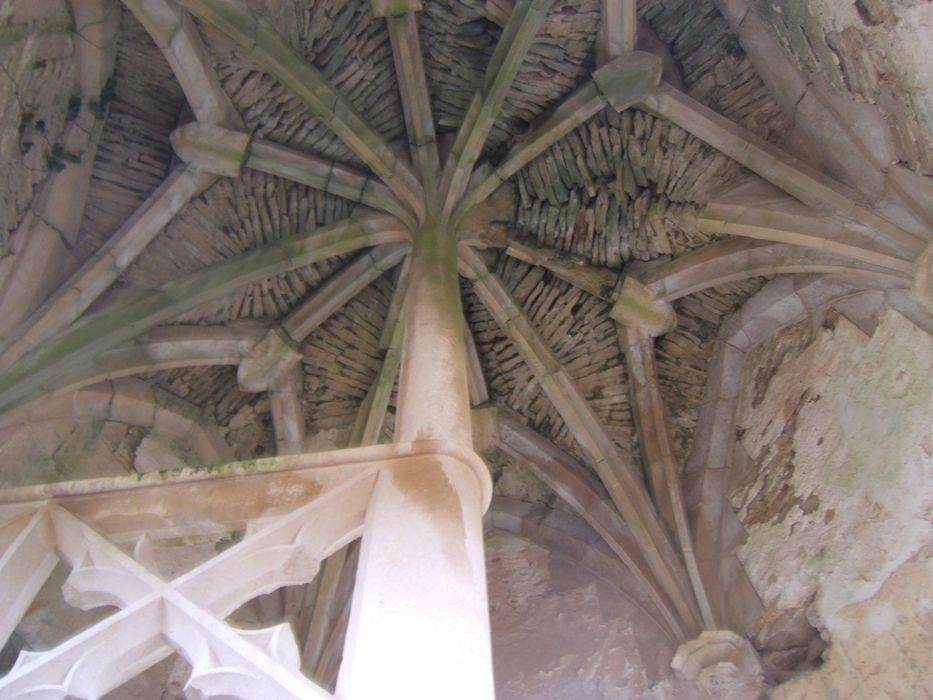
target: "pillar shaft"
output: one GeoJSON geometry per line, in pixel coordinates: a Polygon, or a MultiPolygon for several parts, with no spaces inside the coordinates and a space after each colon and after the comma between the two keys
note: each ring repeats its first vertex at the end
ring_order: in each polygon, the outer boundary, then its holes
{"type": "MultiPolygon", "coordinates": [[[[483,545],[482,515],[490,491],[489,476],[479,460],[470,456],[467,462],[442,454],[412,458],[409,466],[380,474],[367,511],[358,574],[336,696],[350,700],[375,700],[379,698],[492,700],[494,695],[483,545]]],[[[466,350],[454,236],[439,226],[418,231],[411,254],[410,280],[404,312],[405,331],[399,383],[399,396],[395,438],[397,442],[431,439],[455,444],[450,448],[472,450],[466,350]]]]}
{"type": "Polygon", "coordinates": [[[405,309],[405,335],[400,374],[396,441],[403,442],[421,439],[437,439],[453,441],[465,447],[472,448],[466,348],[457,264],[456,239],[451,232],[437,226],[427,226],[416,234],[411,256],[411,274],[405,309]]]}
{"type": "Polygon", "coordinates": [[[409,700],[493,700],[494,696],[482,532],[483,496],[475,471],[458,461],[441,455],[414,460],[411,466],[380,474],[366,516],[356,585],[336,696],[348,700],[379,700],[383,698],[405,698],[409,700]]]}

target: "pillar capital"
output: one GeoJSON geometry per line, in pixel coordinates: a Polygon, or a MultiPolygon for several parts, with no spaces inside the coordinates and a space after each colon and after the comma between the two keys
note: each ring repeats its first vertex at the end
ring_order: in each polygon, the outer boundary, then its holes
{"type": "Polygon", "coordinates": [[[673,330],[677,323],[676,314],[669,302],[656,298],[649,288],[631,275],[627,275],[622,283],[610,313],[611,317],[631,331],[639,331],[651,337],[663,335],[673,330]]]}

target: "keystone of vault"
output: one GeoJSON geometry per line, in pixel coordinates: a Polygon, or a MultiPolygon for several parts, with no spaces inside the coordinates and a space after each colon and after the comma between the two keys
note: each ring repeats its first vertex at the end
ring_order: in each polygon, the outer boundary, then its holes
{"type": "Polygon", "coordinates": [[[593,72],[592,78],[598,89],[610,106],[617,112],[622,112],[659,84],[662,72],[662,64],[660,58],[650,53],[638,51],[613,59],[593,72]]]}
{"type": "Polygon", "coordinates": [[[652,338],[673,331],[677,323],[676,313],[669,302],[656,298],[649,288],[629,274],[622,282],[619,292],[609,313],[614,320],[631,330],[637,330],[652,338]]]}
{"type": "Polygon", "coordinates": [[[293,347],[294,343],[280,326],[274,329],[265,335],[263,339],[258,342],[239,366],[237,376],[238,384],[243,391],[258,392],[268,390],[270,383],[270,378],[279,376],[290,367],[297,365],[303,356],[293,347]]]}
{"type": "Polygon", "coordinates": [[[240,171],[247,158],[250,141],[250,134],[232,130],[216,125],[196,122],[180,127],[171,133],[170,141],[178,157],[187,164],[199,170],[223,176],[235,178],[239,176],[240,171]]]}

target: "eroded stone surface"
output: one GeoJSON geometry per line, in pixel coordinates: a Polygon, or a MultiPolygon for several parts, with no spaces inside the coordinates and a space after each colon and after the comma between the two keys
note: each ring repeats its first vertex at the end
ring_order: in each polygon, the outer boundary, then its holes
{"type": "Polygon", "coordinates": [[[731,499],[750,535],[738,553],[765,605],[786,611],[808,606],[808,616],[830,643],[827,666],[780,690],[783,698],[851,697],[879,697],[882,690],[896,697],[914,697],[927,682],[914,657],[929,659],[929,556],[933,535],[929,517],[933,509],[933,427],[933,339],[897,313],[884,311],[871,338],[843,317],[829,316],[826,325],[816,331],[804,324],[789,329],[752,354],[739,416],[740,445],[751,457],[750,473],[733,491],[731,499]]]}
{"type": "Polygon", "coordinates": [[[885,583],[877,595],[867,600],[842,608],[834,617],[832,623],[833,643],[824,666],[778,687],[773,694],[774,700],[820,700],[832,696],[864,700],[883,697],[900,698],[929,697],[933,691],[933,680],[929,667],[931,651],[930,641],[933,628],[933,548],[927,547],[901,566],[885,583]]]}
{"type": "Polygon", "coordinates": [[[877,105],[896,127],[899,155],[913,167],[929,171],[933,158],[929,144],[933,133],[933,69],[926,57],[926,40],[933,17],[933,7],[926,3],[879,0],[838,0],[798,1],[778,3],[755,0],[751,3],[777,34],[806,73],[820,76],[834,91],[850,95],[857,100],[877,105]]]}

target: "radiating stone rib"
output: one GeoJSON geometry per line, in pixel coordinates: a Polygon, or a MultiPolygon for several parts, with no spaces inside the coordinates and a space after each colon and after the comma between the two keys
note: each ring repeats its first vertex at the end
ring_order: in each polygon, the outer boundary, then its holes
{"type": "Polygon", "coordinates": [[[667,595],[654,578],[640,549],[613,504],[584,479],[585,468],[545,438],[523,424],[506,409],[498,408],[499,448],[528,469],[568,503],[603,539],[613,552],[642,584],[667,626],[680,640],[688,637],[667,595]]]}
{"type": "Polygon", "coordinates": [[[440,164],[431,107],[431,98],[426,77],[420,40],[417,17],[414,11],[408,11],[399,16],[387,16],[386,20],[393,52],[395,68],[405,119],[412,160],[423,183],[436,182],[440,172],[440,164]]]}
{"type": "Polygon", "coordinates": [[[912,258],[919,254],[925,244],[921,239],[878,215],[862,201],[860,195],[713,111],[692,98],[668,85],[662,85],[640,103],[639,107],[667,119],[751,170],[802,202],[818,209],[829,207],[879,232],[887,244],[898,252],[912,258]]]}
{"type": "Polygon", "coordinates": [[[287,88],[381,178],[419,220],[424,217],[424,195],[421,185],[407,165],[399,159],[385,140],[360,116],[347,99],[334,88],[313,65],[291,48],[286,40],[265,21],[256,17],[243,0],[180,0],[183,6],[203,21],[225,34],[264,70],[273,75],[287,88]]]}
{"type": "Polygon", "coordinates": [[[455,221],[471,207],[484,200],[502,184],[555,143],[607,107],[622,111],[647,96],[658,85],[661,75],[661,62],[656,56],[642,52],[633,52],[610,62],[598,69],[588,81],[581,86],[552,111],[548,113],[523,136],[518,139],[500,164],[478,169],[472,186],[458,206],[454,217],[455,221]]]}
{"type": "Polygon", "coordinates": [[[588,80],[525,135],[516,140],[503,161],[497,166],[481,167],[476,173],[477,182],[472,186],[458,205],[455,220],[473,206],[484,200],[523,167],[564,136],[597,114],[606,107],[606,100],[593,81],[588,80]]]}
{"type": "Polygon", "coordinates": [[[361,291],[385,272],[400,262],[410,248],[405,244],[391,244],[377,247],[361,254],[312,293],[310,297],[290,313],[278,327],[271,329],[240,364],[238,372],[238,382],[242,390],[255,392],[268,390],[274,382],[298,364],[301,358],[298,348],[302,341],[361,291]]]}
{"type": "Polygon", "coordinates": [[[95,356],[93,367],[72,369],[63,374],[47,395],[56,395],[102,381],[149,372],[188,367],[231,365],[237,365],[246,357],[251,349],[263,336],[265,328],[261,326],[194,326],[181,325],[158,327],[137,337],[100,352],[95,356]]]}
{"type": "Polygon", "coordinates": [[[232,178],[238,177],[244,165],[280,177],[286,178],[396,216],[412,227],[416,227],[416,220],[386,186],[367,172],[361,172],[336,162],[300,152],[289,147],[253,138],[243,130],[232,130],[218,125],[193,122],[178,128],[171,135],[171,143],[178,157],[194,170],[232,178]]]}
{"type": "Polygon", "coordinates": [[[311,618],[302,651],[302,669],[323,686],[332,688],[337,673],[329,674],[321,673],[330,662],[329,657],[335,652],[339,657],[343,646],[333,639],[337,635],[341,641],[346,627],[343,610],[349,605],[353,582],[356,573],[360,542],[356,541],[335,552],[324,561],[320,575],[321,581],[314,604],[311,618]]]}
{"type": "Polygon", "coordinates": [[[637,43],[637,24],[636,0],[601,0],[601,19],[597,34],[596,55],[598,64],[602,64],[614,58],[633,52],[637,43]]]}
{"type": "MultiPolygon", "coordinates": [[[[645,262],[634,262],[626,267],[626,285],[636,281],[644,290],[645,294],[663,303],[725,283],[765,275],[822,272],[858,272],[870,277],[885,281],[892,286],[909,286],[913,269],[912,263],[884,256],[892,265],[869,264],[840,254],[812,250],[791,244],[735,238],[717,242],[670,260],[661,259],[645,262]]],[[[546,268],[556,276],[608,302],[617,302],[627,291],[618,272],[591,264],[580,257],[553,250],[510,241],[505,253],[519,260],[546,268]]]]}
{"type": "Polygon", "coordinates": [[[697,217],[697,225],[701,230],[711,233],[754,238],[798,245],[848,257],[902,272],[910,272],[913,266],[909,255],[895,256],[885,252],[888,247],[877,232],[864,226],[856,227],[832,220],[820,212],[803,204],[757,178],[752,178],[707,204],[697,217]]]}
{"type": "Polygon", "coordinates": [[[620,273],[612,269],[595,265],[581,257],[556,250],[513,241],[509,241],[505,252],[510,256],[530,264],[543,267],[558,277],[589,293],[608,302],[614,301],[620,281],[620,273]]]}
{"type": "Polygon", "coordinates": [[[445,166],[440,190],[443,201],[443,213],[449,215],[465,190],[474,166],[480,156],[487,137],[503,104],[505,97],[527,54],[537,33],[545,19],[553,0],[518,0],[502,33],[487,68],[483,83],[475,95],[459,129],[451,153],[445,166]]]}
{"type": "Polygon", "coordinates": [[[207,52],[197,28],[190,16],[171,0],[122,0],[147,31],[164,55],[185,95],[188,104],[200,122],[225,126],[232,129],[245,129],[243,121],[227,95],[210,63],[207,52]]]}
{"type": "Polygon", "coordinates": [[[0,356],[0,364],[8,366],[40,342],[62,331],[79,317],[129,266],[155,237],[190,200],[202,192],[216,180],[216,176],[206,173],[198,173],[186,168],[180,168],[175,170],[116,232],[64,284],[11,335],[15,340],[0,356]]]}
{"type": "Polygon", "coordinates": [[[676,537],[706,629],[716,629],[717,625],[697,562],[681,485],[679,466],[675,460],[670,439],[669,427],[661,394],[655,354],[654,338],[636,327],[619,327],[619,337],[626,356],[632,400],[644,465],[651,482],[654,498],[660,513],[676,537]]]}
{"type": "Polygon", "coordinates": [[[351,434],[351,445],[369,445],[378,444],[388,406],[399,370],[404,327],[404,306],[409,278],[409,264],[407,260],[399,272],[379,342],[379,349],[384,350],[383,360],[380,369],[359,410],[351,434]]]}
{"type": "Polygon", "coordinates": [[[475,407],[489,402],[490,398],[489,390],[483,370],[479,353],[474,336],[468,322],[465,322],[464,335],[467,353],[467,367],[471,405],[475,407]]]}
{"type": "Polygon", "coordinates": [[[344,651],[344,646],[350,617],[352,598],[348,595],[340,609],[339,613],[329,633],[319,662],[314,671],[314,677],[320,680],[321,684],[328,688],[334,687],[337,683],[339,667],[344,651]]]}
{"type": "Polygon", "coordinates": [[[289,237],[150,289],[136,291],[102,311],[88,317],[62,335],[45,342],[0,375],[0,412],[57,389],[84,374],[94,371],[100,353],[153,327],[204,304],[218,299],[246,285],[280,273],[299,268],[323,259],[380,243],[405,241],[407,232],[398,221],[389,217],[374,217],[357,220],[351,219],[301,235],[289,237]]]}
{"type": "Polygon", "coordinates": [[[655,510],[636,466],[616,445],[572,378],[543,340],[500,280],[488,270],[482,259],[475,251],[464,249],[461,253],[461,270],[472,282],[477,295],[515,346],[566,423],[609,492],[610,496],[629,526],[650,567],[652,573],[671,600],[686,628],[691,633],[699,628],[700,620],[685,571],[655,510]]]}
{"type": "Polygon", "coordinates": [[[245,165],[250,168],[300,183],[388,213],[414,228],[415,220],[407,208],[401,205],[388,187],[367,173],[360,172],[341,164],[298,151],[289,147],[257,139],[251,141],[245,165]]]}
{"type": "Polygon", "coordinates": [[[850,259],[843,256],[819,252],[806,248],[788,244],[739,238],[731,238],[711,244],[671,260],[632,264],[626,269],[629,275],[645,285],[654,298],[669,302],[729,282],[776,274],[856,272],[868,277],[884,280],[890,285],[909,287],[911,280],[910,272],[900,272],[850,259]]]}

